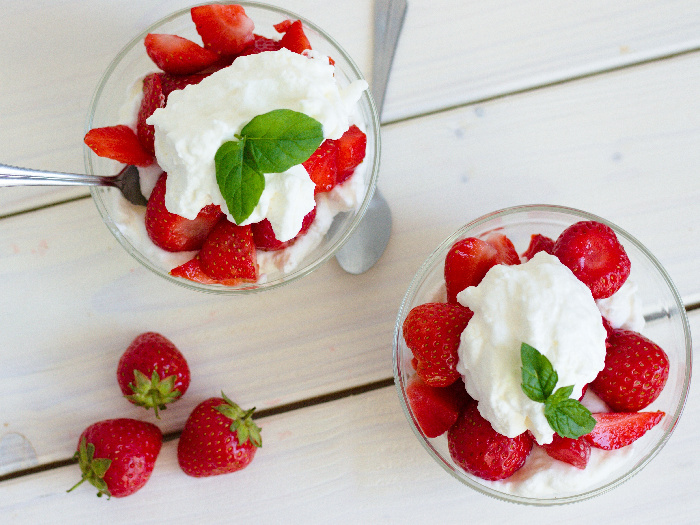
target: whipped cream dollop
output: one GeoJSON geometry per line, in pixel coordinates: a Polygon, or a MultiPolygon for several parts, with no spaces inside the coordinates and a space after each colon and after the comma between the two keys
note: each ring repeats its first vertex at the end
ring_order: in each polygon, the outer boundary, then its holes
{"type": "Polygon", "coordinates": [[[530,400],[522,390],[520,347],[523,342],[534,347],[547,357],[559,375],[556,388],[573,385],[572,398],[579,398],[585,385],[593,380],[604,366],[606,332],[601,320],[601,314],[588,288],[554,256],[541,252],[521,265],[497,265],[491,268],[478,286],[465,288],[456,299],[475,313],[461,336],[457,369],[464,377],[467,391],[478,403],[479,412],[501,434],[513,438],[529,429],[539,444],[551,443],[554,433],[544,415],[544,404],[530,400]]]}
{"type": "MultiPolygon", "coordinates": [[[[306,114],[322,123],[324,139],[338,139],[354,122],[357,102],[369,85],[362,79],[341,87],[336,81],[335,69],[327,57],[310,51],[302,55],[283,49],[237,58],[231,65],[184,89],[172,92],[165,107],[157,109],[146,121],[155,127],[155,151],[159,166],[168,173],[165,202],[168,211],[193,220],[200,210],[208,204],[217,204],[233,220],[217,184],[214,157],[220,146],[235,137],[247,123],[255,117],[276,109],[289,109],[306,114]]],[[[268,218],[278,240],[287,241],[299,232],[304,216],[314,208],[314,184],[301,164],[281,174],[265,174],[266,187],[257,206],[242,226],[268,218]]]]}

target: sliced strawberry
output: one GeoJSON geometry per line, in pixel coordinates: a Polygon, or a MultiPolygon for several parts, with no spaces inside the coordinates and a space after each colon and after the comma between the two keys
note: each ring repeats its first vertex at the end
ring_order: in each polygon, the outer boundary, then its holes
{"type": "Polygon", "coordinates": [[[170,274],[176,277],[179,277],[204,284],[220,284],[228,286],[234,286],[244,281],[238,278],[218,280],[210,277],[202,270],[199,256],[195,256],[194,258],[179,266],[171,270],[170,274]]]}
{"type": "Polygon", "coordinates": [[[649,339],[634,331],[616,329],[609,335],[604,368],[591,384],[591,389],[615,412],[634,412],[644,409],[659,396],[665,385],[669,374],[669,360],[665,351],[649,339]]]}
{"type": "Polygon", "coordinates": [[[446,257],[444,270],[447,293],[447,299],[449,303],[456,303],[456,297],[459,292],[468,287],[478,285],[490,268],[498,263],[498,251],[492,245],[481,239],[470,237],[456,242],[450,249],[446,257]]]}
{"type": "Polygon", "coordinates": [[[606,450],[611,450],[621,448],[630,444],[638,439],[662,420],[666,413],[659,411],[654,412],[608,413],[595,413],[591,415],[597,420],[594,429],[584,437],[594,447],[606,450]]]}
{"type": "Polygon", "coordinates": [[[144,167],[153,163],[153,156],[146,151],[141,144],[136,134],[130,127],[123,125],[117,125],[99,128],[94,128],[87,132],[84,138],[85,144],[98,156],[112,159],[125,164],[131,164],[144,167]]]}
{"type": "Polygon", "coordinates": [[[549,456],[555,459],[569,464],[579,469],[585,469],[591,454],[591,444],[583,437],[576,439],[562,437],[555,433],[552,442],[541,446],[549,456]]]}
{"type": "Polygon", "coordinates": [[[250,225],[244,226],[239,226],[229,221],[224,217],[216,225],[208,235],[199,253],[199,257],[202,270],[210,277],[218,281],[233,279],[238,279],[242,281],[253,282],[257,281],[258,275],[258,267],[256,257],[256,250],[250,225]]]}
{"type": "Polygon", "coordinates": [[[265,219],[257,223],[250,224],[256,248],[266,251],[273,251],[282,249],[290,246],[300,237],[308,231],[316,215],[316,208],[314,207],[303,219],[301,228],[298,234],[293,238],[285,242],[279,241],[276,237],[269,220],[265,219]]]}
{"type": "Polygon", "coordinates": [[[310,178],[316,185],[315,190],[315,194],[329,191],[336,185],[338,161],[338,147],[336,142],[332,140],[325,140],[309,158],[309,159],[302,164],[308,173],[310,178]]]}
{"type": "Polygon", "coordinates": [[[449,454],[455,462],[466,471],[474,475],[487,480],[499,480],[509,477],[523,466],[533,446],[533,440],[526,431],[513,439],[496,432],[488,421],[482,417],[478,411],[476,402],[471,402],[466,405],[456,422],[447,432],[449,454]]]}
{"type": "Polygon", "coordinates": [[[191,8],[191,16],[197,31],[201,37],[205,48],[225,56],[237,55],[254,42],[253,30],[255,24],[246,14],[242,6],[233,4],[227,5],[213,4],[209,5],[198,6],[191,8]]]}
{"type": "Polygon", "coordinates": [[[462,382],[458,381],[447,387],[432,387],[427,384],[417,375],[413,375],[409,380],[406,387],[406,394],[412,412],[419,426],[425,435],[430,438],[438,437],[444,433],[454,424],[458,417],[467,395],[462,382]],[[465,395],[461,396],[454,387],[458,387],[462,389],[465,395]]]}
{"type": "Polygon", "coordinates": [[[437,303],[427,303],[415,307],[411,310],[404,321],[402,329],[405,342],[417,360],[416,372],[429,386],[442,387],[448,386],[460,378],[460,374],[456,370],[461,333],[467,325],[473,314],[469,309],[457,304],[437,303]]]}
{"type": "Polygon", "coordinates": [[[147,203],[145,219],[146,230],[152,242],[164,250],[174,252],[195,250],[200,248],[209,233],[223,215],[219,207],[215,205],[205,206],[194,220],[190,220],[168,211],[165,205],[165,198],[167,174],[163,173],[159,178],[147,203]]]}
{"type": "Polygon", "coordinates": [[[293,21],[287,20],[274,25],[275,29],[280,33],[284,33],[280,41],[280,46],[296,53],[301,54],[306,50],[312,49],[309,41],[304,31],[301,21],[299,20],[293,21]]]}
{"type": "Polygon", "coordinates": [[[537,253],[543,251],[551,255],[552,254],[555,241],[548,237],[538,234],[533,234],[531,237],[530,243],[526,251],[522,255],[525,260],[529,260],[537,253]]]}
{"type": "Polygon", "coordinates": [[[267,51],[276,51],[282,48],[280,41],[272,39],[259,35],[254,35],[254,39],[251,45],[241,52],[240,56],[252,55],[267,51]]]}
{"type": "Polygon", "coordinates": [[[352,125],[341,137],[335,141],[338,147],[338,163],[336,184],[340,184],[346,180],[351,176],[355,169],[364,159],[366,151],[366,145],[367,141],[366,134],[355,125],[352,125]]]}
{"type": "Polygon", "coordinates": [[[606,225],[595,221],[581,221],[570,226],[562,232],[556,241],[552,253],[566,266],[573,272],[576,277],[589,287],[594,298],[599,299],[609,297],[619,289],[629,276],[631,264],[624,248],[620,243],[614,231],[606,225]]]}
{"type": "Polygon", "coordinates": [[[498,232],[494,232],[486,237],[486,241],[497,250],[498,256],[497,254],[498,259],[501,264],[512,265],[520,264],[520,258],[511,240],[504,234],[498,232]]]}
{"type": "Polygon", "coordinates": [[[192,41],[176,35],[150,33],[145,36],[144,42],[147,54],[162,71],[173,74],[186,75],[199,72],[215,63],[219,59],[219,55],[213,51],[204,48],[192,41]]]}
{"type": "Polygon", "coordinates": [[[155,131],[153,126],[146,123],[146,119],[151,116],[156,109],[164,107],[166,98],[163,91],[161,77],[157,72],[146,76],[143,81],[143,96],[137,118],[137,123],[136,127],[139,140],[146,151],[148,151],[151,155],[155,155],[154,144],[154,139],[155,131]]]}
{"type": "Polygon", "coordinates": [[[208,74],[198,73],[187,75],[174,75],[167,73],[159,73],[158,75],[161,81],[162,91],[165,98],[165,102],[167,103],[168,95],[174,91],[182,89],[191,84],[198,84],[202,80],[208,76],[208,74]]]}

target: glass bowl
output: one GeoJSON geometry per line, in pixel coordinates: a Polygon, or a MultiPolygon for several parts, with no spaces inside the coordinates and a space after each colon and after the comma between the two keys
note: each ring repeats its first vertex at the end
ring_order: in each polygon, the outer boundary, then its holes
{"type": "MultiPolygon", "coordinates": [[[[375,191],[379,168],[380,150],[379,122],[374,102],[367,89],[358,103],[359,114],[367,137],[366,157],[358,169],[364,170],[364,191],[358,187],[358,193],[363,195],[355,209],[337,214],[328,231],[317,246],[308,252],[292,271],[277,270],[267,273],[263,281],[232,286],[202,284],[170,275],[168,271],[192,257],[173,255],[157,248],[145,237],[145,228],[138,224],[139,215],[145,213],[145,209],[134,211],[117,190],[103,187],[91,188],[92,197],[106,225],[125,250],[145,267],[171,282],[194,290],[224,294],[250,293],[273,288],[292,282],[312,272],[333,256],[351,234],[362,218],[375,191]]],[[[93,96],[86,124],[86,133],[89,129],[124,123],[125,108],[137,81],[157,69],[146,53],[143,41],[148,33],[174,34],[200,42],[190,15],[190,8],[177,11],[153,24],[129,42],[110,64],[99,83],[93,96]]],[[[313,49],[333,58],[336,68],[336,78],[341,86],[364,77],[359,68],[335,40],[320,28],[305,18],[280,8],[254,2],[236,2],[244,7],[246,14],[255,22],[255,33],[279,38],[272,25],[288,19],[301,20],[313,49]]],[[[97,156],[86,146],[84,152],[86,173],[100,175],[116,173],[120,167],[115,161],[97,156]]]]}
{"type": "Polygon", "coordinates": [[[393,361],[395,382],[403,409],[413,431],[427,452],[454,478],[483,494],[511,502],[542,506],[569,503],[587,499],[613,489],[640,471],[666,444],[682,412],[690,386],[692,351],[690,331],[683,303],[671,279],[659,262],[641,243],[622,229],[599,217],[579,210],[549,205],[530,205],[504,209],[481,217],[462,227],[440,244],[419,269],[408,288],[399,310],[395,327],[393,346],[393,361]],[[630,446],[610,453],[594,449],[587,470],[579,470],[564,463],[549,459],[543,452],[536,461],[544,460],[552,463],[552,474],[564,486],[565,475],[567,489],[556,492],[519,492],[527,486],[527,465],[508,480],[493,482],[484,480],[466,473],[449,456],[446,434],[436,438],[428,438],[421,430],[411,410],[406,393],[407,382],[414,372],[411,365],[412,351],[406,346],[402,333],[404,319],[413,307],[427,302],[444,300],[444,259],[451,246],[458,240],[468,237],[484,237],[497,230],[510,238],[519,254],[527,249],[532,234],[539,233],[554,239],[568,226],[582,220],[596,220],[613,228],[631,260],[631,279],[637,284],[646,323],[641,332],[667,351],[670,362],[670,371],[667,383],[660,397],[645,410],[662,410],[666,415],[659,424],[630,446]],[[589,472],[593,462],[593,454],[597,454],[604,468],[589,472]]]}

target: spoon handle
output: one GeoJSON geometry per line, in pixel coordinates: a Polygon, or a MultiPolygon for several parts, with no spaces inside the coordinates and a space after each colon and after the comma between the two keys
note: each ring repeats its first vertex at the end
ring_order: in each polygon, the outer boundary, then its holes
{"type": "Polygon", "coordinates": [[[35,185],[62,185],[95,186],[111,185],[107,177],[94,176],[90,175],[46,171],[22,168],[4,164],[0,164],[0,187],[12,186],[35,185]]]}
{"type": "Polygon", "coordinates": [[[407,8],[407,0],[375,0],[374,53],[371,90],[378,114],[381,118],[386,89],[398,39],[401,32],[407,8]]]}

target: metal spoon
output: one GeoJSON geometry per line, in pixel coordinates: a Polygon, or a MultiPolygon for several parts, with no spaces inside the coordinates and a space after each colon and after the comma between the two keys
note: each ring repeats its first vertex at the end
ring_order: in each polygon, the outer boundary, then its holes
{"type": "Polygon", "coordinates": [[[128,201],[136,205],[146,205],[147,201],[141,193],[138,168],[129,164],[116,175],[112,176],[99,176],[45,171],[20,168],[8,165],[0,164],[0,187],[7,186],[37,185],[44,186],[64,185],[75,186],[106,186],[118,188],[128,201]]]}
{"type": "MultiPolygon", "coordinates": [[[[390,208],[377,188],[362,220],[343,246],[337,251],[336,258],[340,266],[348,273],[359,274],[366,272],[376,263],[384,252],[390,238],[392,218],[390,208]]],[[[379,114],[381,117],[389,75],[407,7],[407,0],[375,0],[374,56],[371,91],[379,114]]]]}

